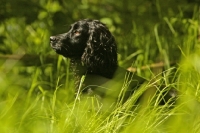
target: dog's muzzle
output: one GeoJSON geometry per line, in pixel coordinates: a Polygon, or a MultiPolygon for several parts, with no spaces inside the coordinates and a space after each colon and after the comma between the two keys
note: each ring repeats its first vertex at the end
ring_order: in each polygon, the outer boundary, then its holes
{"type": "Polygon", "coordinates": [[[50,39],[50,44],[53,49],[57,49],[57,40],[56,36],[51,36],[50,39]]]}
{"type": "Polygon", "coordinates": [[[57,39],[56,38],[55,36],[51,36],[50,39],[50,43],[53,44],[55,43],[57,39]]]}

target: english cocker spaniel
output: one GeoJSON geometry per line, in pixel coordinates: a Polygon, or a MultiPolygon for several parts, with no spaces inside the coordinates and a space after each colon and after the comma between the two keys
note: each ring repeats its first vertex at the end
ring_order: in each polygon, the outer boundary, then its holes
{"type": "Polygon", "coordinates": [[[70,26],[69,32],[50,37],[50,42],[51,46],[57,53],[62,55],[65,57],[70,58],[71,64],[71,68],[74,73],[75,79],[75,89],[80,91],[84,93],[91,94],[96,94],[102,97],[113,97],[117,98],[123,89],[125,90],[123,97],[126,101],[128,97],[134,93],[136,89],[137,89],[146,81],[144,78],[140,77],[133,73],[127,71],[119,67],[118,68],[117,53],[117,47],[115,39],[111,33],[106,26],[106,25],[97,20],[84,19],[76,22],[70,26]]]}

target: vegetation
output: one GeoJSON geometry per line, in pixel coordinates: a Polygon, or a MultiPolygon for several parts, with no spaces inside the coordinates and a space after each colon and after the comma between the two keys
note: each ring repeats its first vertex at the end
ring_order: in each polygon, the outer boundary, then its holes
{"type": "MultiPolygon", "coordinates": [[[[123,1],[107,0],[84,0],[80,1],[58,0],[31,0],[27,1],[21,0],[0,0],[0,19],[0,132],[3,133],[67,133],[129,133],[134,132],[138,133],[142,132],[149,133],[189,133],[200,133],[200,117],[199,113],[200,109],[200,66],[199,62],[200,58],[199,23],[200,4],[198,0],[168,0],[164,2],[157,0],[152,1],[148,0],[127,0],[123,1]],[[87,18],[98,19],[107,24],[109,28],[117,40],[119,53],[119,64],[126,68],[137,67],[137,73],[140,75],[156,82],[163,82],[169,87],[173,87],[177,89],[179,93],[179,97],[175,107],[169,109],[169,105],[161,106],[152,105],[152,101],[148,101],[146,106],[142,107],[138,105],[133,110],[132,105],[140,95],[140,91],[129,100],[124,105],[118,104],[112,112],[105,112],[101,111],[101,104],[97,101],[95,97],[89,97],[81,101],[77,97],[74,101],[74,92],[73,88],[72,75],[69,70],[69,60],[55,54],[49,45],[49,36],[67,31],[70,24],[77,20],[87,18]],[[164,64],[163,67],[156,67],[152,68],[151,64],[161,63],[164,64]]],[[[149,84],[141,87],[141,91],[146,89],[149,84]]]]}

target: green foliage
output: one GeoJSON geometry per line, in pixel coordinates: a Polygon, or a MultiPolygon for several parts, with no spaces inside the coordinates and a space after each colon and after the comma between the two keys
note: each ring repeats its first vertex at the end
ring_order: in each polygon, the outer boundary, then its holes
{"type": "Polygon", "coordinates": [[[200,72],[199,59],[200,61],[199,49],[200,45],[199,40],[199,17],[199,9],[197,0],[179,0],[175,1],[169,0],[163,2],[160,0],[143,0],[139,1],[133,0],[118,1],[112,0],[84,0],[80,1],[58,0],[31,0],[27,1],[23,0],[0,0],[0,92],[0,133],[23,133],[27,132],[34,133],[42,133],[46,132],[53,133],[79,132],[88,133],[103,133],[120,132],[124,133],[139,132],[166,132],[175,133],[179,132],[184,133],[192,132],[196,133],[200,132],[199,110],[200,94],[199,88],[200,72]],[[145,106],[140,105],[132,107],[137,99],[149,84],[142,86],[140,90],[128,101],[124,104],[117,103],[113,108],[108,111],[102,111],[102,105],[96,97],[88,97],[81,101],[77,98],[74,102],[74,94],[72,76],[69,70],[69,60],[55,54],[49,45],[49,36],[67,31],[70,24],[80,19],[86,18],[98,19],[107,24],[117,41],[119,54],[119,64],[127,68],[131,66],[137,67],[137,73],[147,78],[156,82],[163,82],[168,86],[174,87],[178,90],[180,95],[177,104],[173,109],[169,109],[169,105],[161,106],[155,106],[149,98],[145,106]],[[167,65],[160,69],[151,69],[148,65],[160,61],[167,65]],[[170,64],[173,62],[178,62],[176,69],[170,64]],[[4,55],[13,55],[12,58],[4,55]],[[142,68],[146,65],[146,69],[142,68]]]}

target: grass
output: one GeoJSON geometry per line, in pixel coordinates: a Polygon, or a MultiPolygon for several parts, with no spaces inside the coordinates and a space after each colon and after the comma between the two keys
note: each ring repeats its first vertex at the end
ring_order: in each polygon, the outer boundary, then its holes
{"type": "MultiPolygon", "coordinates": [[[[29,90],[24,90],[18,87],[12,85],[3,91],[1,89],[0,116],[0,131],[3,133],[12,133],[33,132],[42,133],[46,132],[53,133],[60,133],[71,132],[78,133],[76,132],[87,133],[103,133],[120,132],[124,133],[135,132],[148,132],[146,133],[155,132],[170,132],[174,133],[179,132],[184,133],[191,132],[198,133],[200,129],[199,121],[200,123],[199,114],[200,109],[199,102],[199,71],[198,63],[199,55],[194,54],[186,61],[184,60],[180,65],[178,76],[178,81],[168,85],[176,86],[180,92],[180,96],[177,105],[172,109],[168,109],[168,105],[164,106],[156,106],[152,105],[150,100],[144,107],[136,106],[133,110],[131,109],[133,104],[139,96],[140,92],[137,93],[123,105],[119,104],[112,112],[101,112],[102,105],[97,100],[95,97],[89,97],[84,100],[76,99],[73,103],[72,98],[73,93],[65,89],[63,83],[60,83],[60,79],[58,78],[56,87],[55,87],[54,91],[46,90],[42,87],[36,77],[39,77],[39,70],[36,69],[32,77],[32,82],[29,90]]],[[[145,85],[142,89],[147,89],[145,85]]]]}
{"type": "MultiPolygon", "coordinates": [[[[0,73],[0,132],[3,133],[94,133],[130,133],[134,132],[139,133],[196,133],[200,133],[200,108],[199,104],[200,98],[200,65],[199,63],[200,57],[198,34],[198,23],[196,19],[173,18],[164,18],[163,24],[154,25],[152,33],[142,35],[135,25],[134,34],[128,37],[134,39],[129,42],[130,39],[122,40],[119,39],[119,48],[123,49],[125,43],[131,47],[135,46],[138,50],[134,52],[130,51],[126,48],[125,55],[119,55],[120,59],[119,61],[120,65],[124,66],[133,61],[129,61],[133,58],[135,59],[133,66],[138,66],[137,73],[155,82],[164,82],[167,86],[176,88],[179,93],[179,97],[175,107],[169,109],[170,105],[160,106],[156,106],[152,99],[146,99],[145,105],[136,105],[132,107],[143,91],[146,90],[150,83],[143,86],[124,105],[119,102],[108,111],[102,111],[102,105],[96,97],[87,97],[81,100],[77,96],[74,101],[74,95],[73,84],[71,80],[72,76],[69,70],[69,60],[59,56],[54,59],[51,64],[46,64],[41,55],[40,58],[41,66],[26,66],[22,64],[23,60],[17,60],[7,59],[1,60],[0,73]],[[142,65],[147,65],[160,59],[166,64],[165,71],[159,69],[153,70],[150,67],[144,70],[140,69],[142,65]],[[177,67],[170,66],[170,61],[178,61],[177,67]],[[177,27],[181,27],[185,34],[179,34],[177,27]],[[179,59],[175,58],[180,52],[182,56],[179,59]]],[[[24,53],[24,47],[20,47],[16,44],[19,40],[12,35],[8,25],[19,31],[19,38],[28,38],[28,40],[22,40],[20,43],[28,41],[29,45],[27,47],[29,53],[36,53],[44,49],[47,54],[56,55],[48,49],[48,44],[45,44],[41,49],[39,43],[42,39],[46,43],[50,33],[36,25],[26,27],[21,21],[18,26],[14,25],[17,20],[12,19],[7,21],[7,25],[1,25],[1,34],[6,31],[6,38],[10,38],[4,42],[5,46],[12,49],[15,54],[24,53]],[[33,45],[36,40],[36,47],[33,45]],[[29,37],[26,33],[31,33],[29,37]],[[37,30],[32,31],[37,27],[37,30]]]]}

